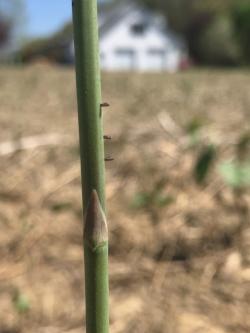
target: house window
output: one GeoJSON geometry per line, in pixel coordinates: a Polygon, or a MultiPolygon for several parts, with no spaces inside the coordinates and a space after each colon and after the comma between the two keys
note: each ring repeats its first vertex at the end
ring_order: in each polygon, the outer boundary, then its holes
{"type": "Polygon", "coordinates": [[[120,70],[131,70],[134,68],[135,64],[135,51],[131,49],[127,49],[123,48],[125,49],[117,49],[115,52],[115,67],[120,70]]]}
{"type": "Polygon", "coordinates": [[[153,49],[150,49],[148,50],[148,54],[154,56],[165,55],[165,52],[167,52],[163,49],[151,48],[153,49]]]}
{"type": "Polygon", "coordinates": [[[160,70],[164,69],[166,62],[166,51],[163,49],[151,49],[147,51],[148,64],[150,68],[150,69],[159,71],[160,70]]]}
{"type": "Polygon", "coordinates": [[[136,23],[132,25],[131,26],[131,30],[134,35],[143,35],[145,32],[147,27],[145,23],[141,22],[143,23],[136,23]]]}

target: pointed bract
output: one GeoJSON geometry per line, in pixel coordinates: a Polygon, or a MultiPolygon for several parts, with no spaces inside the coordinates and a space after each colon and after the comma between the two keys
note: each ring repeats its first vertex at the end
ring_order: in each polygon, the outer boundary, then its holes
{"type": "Polygon", "coordinates": [[[93,190],[90,199],[86,212],[84,231],[84,239],[90,247],[94,248],[108,241],[108,232],[106,218],[100,203],[100,201],[96,190],[93,190]]]}

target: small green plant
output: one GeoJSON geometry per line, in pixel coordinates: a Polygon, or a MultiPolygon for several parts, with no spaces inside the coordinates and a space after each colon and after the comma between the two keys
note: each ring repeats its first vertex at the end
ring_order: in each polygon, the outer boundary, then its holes
{"type": "Polygon", "coordinates": [[[250,186],[250,162],[228,161],[230,162],[224,162],[219,165],[219,171],[227,185],[228,185],[233,188],[244,188],[250,186]]]}
{"type": "Polygon", "coordinates": [[[105,215],[104,144],[102,128],[102,106],[107,106],[101,102],[101,93],[99,59],[97,11],[97,0],[73,0],[73,14],[76,68],[76,75],[77,91],[81,162],[82,184],[84,219],[84,245],[85,279],[86,319],[86,333],[108,333],[109,329],[108,273],[108,238],[107,225],[105,215]]]}
{"type": "Polygon", "coordinates": [[[202,118],[195,116],[197,117],[192,118],[184,128],[188,138],[189,142],[189,147],[193,148],[194,147],[198,146],[201,142],[202,136],[202,130],[204,125],[204,121],[202,118]]]}
{"type": "Polygon", "coordinates": [[[52,203],[50,207],[51,210],[56,213],[65,212],[63,211],[71,210],[72,208],[72,203],[70,202],[58,202],[56,203],[52,203]]]}
{"type": "Polygon", "coordinates": [[[167,194],[164,193],[165,183],[166,185],[166,180],[164,179],[160,179],[159,181],[155,183],[153,188],[151,189],[140,191],[136,193],[132,199],[130,206],[133,209],[146,211],[151,217],[151,219],[153,223],[157,223],[159,219],[159,215],[161,208],[165,207],[173,203],[174,199],[171,195],[167,194]]]}
{"type": "Polygon", "coordinates": [[[250,185],[250,162],[249,158],[250,138],[249,131],[241,135],[236,145],[235,158],[230,161],[226,161],[218,165],[218,170],[227,186],[231,188],[234,200],[234,207],[238,212],[242,219],[242,221],[249,221],[248,212],[249,210],[247,201],[245,200],[245,196],[246,192],[250,185]]]}
{"type": "Polygon", "coordinates": [[[13,297],[12,299],[15,310],[20,314],[24,314],[28,312],[29,311],[31,306],[30,307],[30,302],[27,296],[19,291],[20,290],[16,290],[14,293],[13,297]]]}
{"type": "Polygon", "coordinates": [[[205,182],[211,169],[211,168],[216,156],[216,150],[215,146],[211,145],[204,146],[197,158],[194,168],[194,177],[197,183],[201,185],[205,182]]]}
{"type": "Polygon", "coordinates": [[[249,131],[242,133],[236,145],[236,156],[235,160],[221,163],[218,168],[220,173],[227,185],[235,189],[244,189],[250,185],[250,162],[249,158],[250,142],[250,135],[249,131]]]}
{"type": "Polygon", "coordinates": [[[250,132],[248,131],[244,133],[240,136],[240,137],[236,146],[236,149],[237,159],[243,161],[241,160],[245,160],[249,158],[250,146],[250,132]]]}
{"type": "Polygon", "coordinates": [[[136,193],[132,200],[132,208],[139,209],[143,209],[154,206],[160,208],[168,205],[173,202],[173,198],[171,196],[160,194],[156,194],[148,192],[139,192],[137,193],[136,193]]]}

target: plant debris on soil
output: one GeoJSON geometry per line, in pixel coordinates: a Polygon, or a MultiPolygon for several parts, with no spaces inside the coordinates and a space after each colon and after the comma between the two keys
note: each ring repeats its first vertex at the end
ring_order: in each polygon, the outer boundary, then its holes
{"type": "MultiPolygon", "coordinates": [[[[112,136],[112,140],[106,140],[106,155],[115,159],[106,163],[108,215],[110,243],[110,332],[115,333],[199,333],[250,333],[250,192],[248,186],[231,186],[220,172],[220,165],[228,161],[249,161],[249,144],[243,140],[249,132],[250,115],[249,72],[203,70],[172,74],[137,74],[131,73],[103,74],[103,101],[110,104],[104,115],[105,135],[112,136]]],[[[85,324],[84,303],[81,188],[74,70],[36,64],[25,68],[0,68],[0,129],[0,333],[81,333],[85,324]]]]}

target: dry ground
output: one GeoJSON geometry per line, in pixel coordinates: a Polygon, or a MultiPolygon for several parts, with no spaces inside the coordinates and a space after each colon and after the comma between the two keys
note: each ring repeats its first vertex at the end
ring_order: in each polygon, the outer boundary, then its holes
{"type": "MultiPolygon", "coordinates": [[[[168,75],[103,74],[103,100],[111,104],[110,110],[105,113],[105,133],[113,136],[113,141],[107,144],[106,151],[116,159],[107,165],[107,192],[110,238],[110,295],[111,310],[110,321],[112,333],[245,333],[250,332],[250,242],[249,211],[250,201],[249,188],[237,193],[224,183],[216,165],[224,160],[236,157],[238,140],[249,130],[250,106],[250,77],[248,72],[228,72],[211,70],[168,75]],[[204,184],[198,186],[193,179],[193,165],[198,153],[207,142],[217,146],[217,161],[204,184]],[[185,128],[196,120],[203,125],[199,133],[198,145],[193,143],[185,128]]],[[[75,87],[73,70],[58,68],[47,65],[38,65],[24,69],[0,68],[0,239],[0,333],[42,333],[83,332],[84,317],[81,203],[75,87]],[[2,144],[14,140],[14,145],[2,144]]]]}

